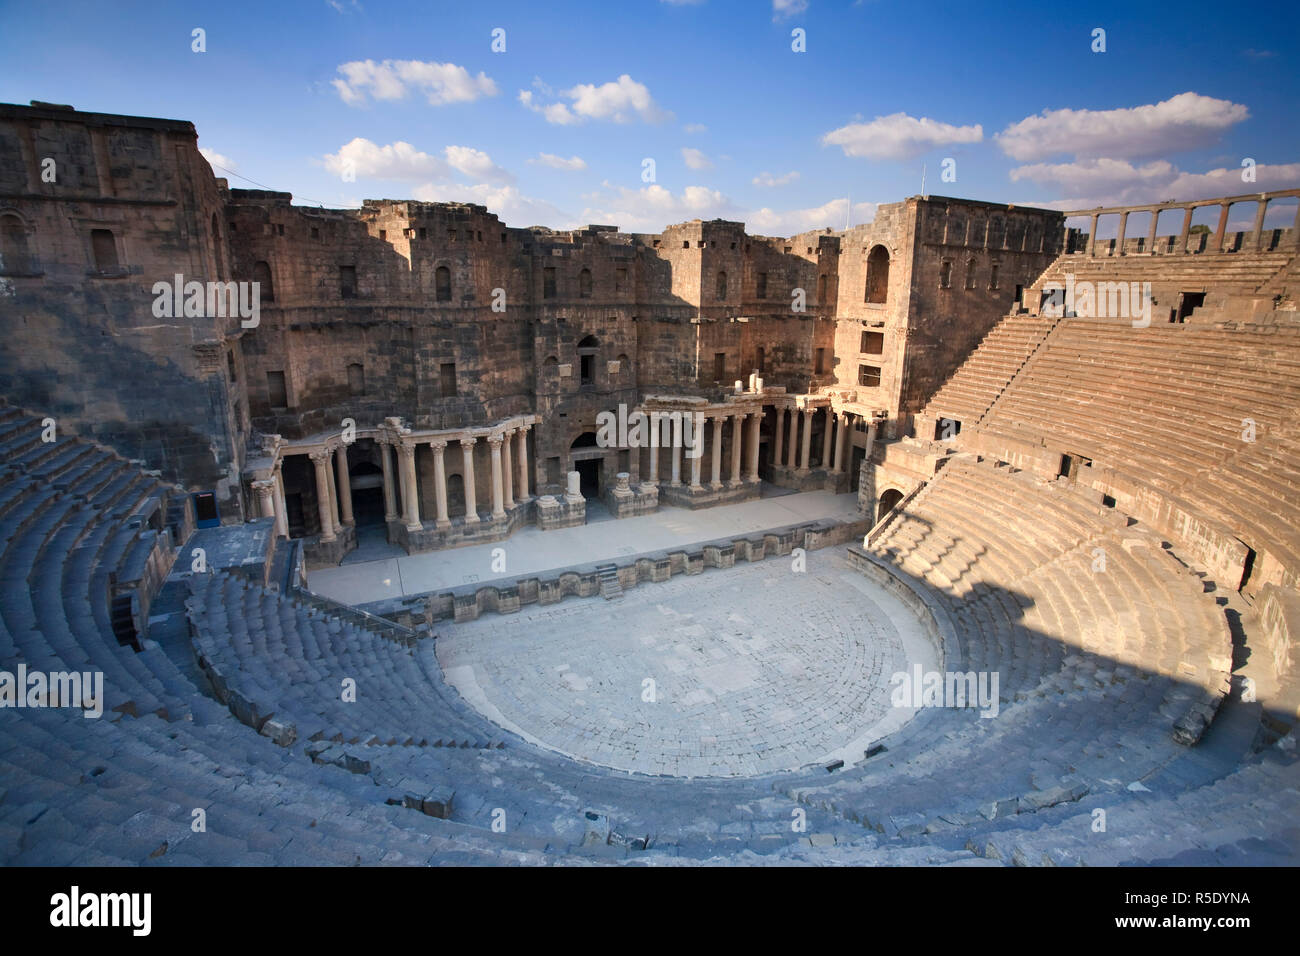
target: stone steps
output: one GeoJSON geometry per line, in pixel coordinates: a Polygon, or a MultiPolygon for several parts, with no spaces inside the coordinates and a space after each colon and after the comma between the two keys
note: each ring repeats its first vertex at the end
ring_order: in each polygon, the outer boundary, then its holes
{"type": "Polygon", "coordinates": [[[618,574],[617,565],[599,565],[596,569],[600,582],[600,594],[607,600],[617,600],[622,598],[624,593],[618,574]]]}

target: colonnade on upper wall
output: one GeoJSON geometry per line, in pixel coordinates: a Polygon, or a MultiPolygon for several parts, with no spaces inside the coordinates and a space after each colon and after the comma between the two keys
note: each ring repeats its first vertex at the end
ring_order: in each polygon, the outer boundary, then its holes
{"type": "MultiPolygon", "coordinates": [[[[1071,234],[1076,231],[1067,225],[1070,219],[1088,218],[1090,222],[1085,248],[1076,252],[1090,256],[1118,256],[1131,254],[1125,246],[1129,216],[1146,212],[1151,217],[1145,240],[1138,245],[1141,252],[1180,255],[1188,253],[1193,217],[1197,209],[1217,206],[1220,210],[1216,227],[1204,250],[1209,253],[1222,253],[1232,206],[1243,203],[1257,203],[1256,213],[1249,237],[1244,237],[1239,248],[1246,252],[1264,252],[1264,223],[1269,204],[1285,199],[1300,199],[1300,188],[1186,202],[1173,202],[1069,211],[1065,213],[1067,224],[1065,233],[1066,249],[1070,248],[1071,234]],[[1181,227],[1176,240],[1158,250],[1156,242],[1160,214],[1179,209],[1183,212],[1181,227]],[[1118,215],[1117,238],[1099,243],[1097,237],[1100,217],[1118,215]]],[[[1287,230],[1278,230],[1279,234],[1289,232],[1282,240],[1288,252],[1300,249],[1300,201],[1297,201],[1294,224],[1287,230]]]]}

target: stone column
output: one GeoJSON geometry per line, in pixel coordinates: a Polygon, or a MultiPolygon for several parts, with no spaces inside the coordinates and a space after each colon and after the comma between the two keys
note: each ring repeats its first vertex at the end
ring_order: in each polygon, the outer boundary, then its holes
{"type": "Polygon", "coordinates": [[[397,509],[392,467],[390,459],[391,449],[389,444],[380,442],[379,446],[383,476],[383,488],[385,515],[385,522],[395,521],[397,517],[397,509]]]}
{"type": "MultiPolygon", "coordinates": [[[[338,503],[338,489],[335,481],[334,468],[327,468],[327,475],[330,488],[330,504],[333,523],[333,527],[336,532],[342,528],[338,503]]],[[[332,461],[333,457],[332,452],[329,452],[332,461]]]]}
{"type": "Polygon", "coordinates": [[[276,463],[274,471],[276,514],[276,530],[278,535],[286,538],[290,536],[287,520],[287,507],[285,498],[281,460],[276,463]]]}
{"type": "Polygon", "coordinates": [[[1216,254],[1222,252],[1223,243],[1231,205],[1230,203],[1222,203],[1219,220],[1213,237],[1211,243],[1211,247],[1209,251],[1216,254]]]}
{"type": "Polygon", "coordinates": [[[750,438],[747,480],[756,483],[760,481],[759,472],[759,456],[761,432],[762,411],[760,406],[759,410],[752,416],[753,420],[750,426],[750,438]]]}
{"type": "MultiPolygon", "coordinates": [[[[690,458],[690,486],[693,491],[701,488],[701,469],[703,454],[704,429],[702,423],[698,428],[692,427],[693,446],[698,440],[700,453],[690,458]]],[[[691,447],[690,451],[695,452],[697,448],[691,447]]]]}
{"type": "Polygon", "coordinates": [[[462,437],[460,441],[463,457],[463,482],[466,507],[465,521],[468,525],[481,521],[477,511],[473,448],[477,440],[473,437],[462,437]]]}
{"type": "Polygon", "coordinates": [[[836,444],[835,453],[836,458],[834,471],[838,473],[844,473],[846,466],[846,452],[849,444],[850,430],[849,413],[843,411],[839,416],[839,433],[836,444]]]}
{"type": "Polygon", "coordinates": [[[252,482],[251,486],[257,498],[260,513],[262,517],[275,518],[274,487],[274,482],[271,478],[252,482]]]}
{"type": "Polygon", "coordinates": [[[785,466],[793,468],[797,466],[797,451],[796,444],[798,436],[799,418],[799,410],[791,407],[787,447],[785,451],[785,466]]]}
{"type": "Polygon", "coordinates": [[[1257,211],[1255,220],[1253,226],[1249,247],[1252,251],[1259,252],[1261,245],[1263,225],[1267,207],[1268,200],[1261,198],[1257,204],[1257,211]]]}
{"type": "Polygon", "coordinates": [[[1091,220],[1088,245],[1087,248],[1087,256],[1095,256],[1096,248],[1097,230],[1099,214],[1093,214],[1091,220]]]}
{"type": "Polygon", "coordinates": [[[683,430],[680,412],[672,421],[671,476],[670,485],[677,486],[681,485],[680,476],[680,468],[681,450],[683,430]]]}
{"type": "Polygon", "coordinates": [[[716,414],[713,418],[712,459],[712,473],[711,488],[718,491],[724,487],[721,478],[721,454],[724,417],[716,414]]]}
{"type": "Polygon", "coordinates": [[[814,409],[804,408],[801,412],[801,419],[802,439],[799,462],[797,472],[801,474],[807,474],[809,470],[811,443],[811,420],[814,409]]]}
{"type": "Polygon", "coordinates": [[[402,470],[402,481],[404,496],[404,517],[407,530],[413,532],[423,530],[419,512],[419,501],[415,462],[415,446],[403,443],[396,446],[397,451],[402,470]]]}
{"type": "Polygon", "coordinates": [[[1149,254],[1154,254],[1154,246],[1157,236],[1157,228],[1160,211],[1159,209],[1153,209],[1150,211],[1151,221],[1148,232],[1145,251],[1149,254]]]}
{"type": "Polygon", "coordinates": [[[518,471],[518,480],[517,499],[522,502],[530,498],[528,473],[527,450],[526,437],[529,426],[521,426],[518,430],[518,447],[517,451],[518,471]]]}
{"type": "Polygon", "coordinates": [[[1178,254],[1186,254],[1191,224],[1194,212],[1194,208],[1189,206],[1185,208],[1184,220],[1181,228],[1177,245],[1177,250],[1178,254]]]}
{"type": "Polygon", "coordinates": [[[511,510],[514,506],[513,481],[513,471],[512,450],[514,429],[503,432],[502,455],[502,475],[504,507],[511,510]]]}
{"type": "Polygon", "coordinates": [[[1126,230],[1127,220],[1129,212],[1125,211],[1120,214],[1120,220],[1116,245],[1116,255],[1120,256],[1124,255],[1124,245],[1126,230]]]}
{"type": "Polygon", "coordinates": [[[336,462],[337,482],[339,494],[339,505],[343,525],[350,526],[355,524],[353,514],[350,484],[350,478],[347,461],[347,444],[340,443],[336,451],[336,462]]]}
{"type": "Polygon", "coordinates": [[[832,435],[834,424],[833,414],[830,405],[823,408],[824,430],[823,443],[820,461],[821,470],[827,470],[830,466],[832,435]]]}
{"type": "Polygon", "coordinates": [[[733,418],[733,427],[731,465],[731,476],[730,483],[733,488],[742,484],[741,471],[743,425],[746,414],[735,414],[733,418]]]}
{"type": "Polygon", "coordinates": [[[869,422],[867,441],[864,454],[864,460],[869,460],[873,449],[878,427],[876,421],[869,422]]]}
{"type": "Polygon", "coordinates": [[[503,502],[501,446],[503,441],[503,435],[489,435],[486,439],[490,447],[491,467],[492,513],[493,519],[500,519],[505,517],[503,502]]]}
{"type": "Polygon", "coordinates": [[[776,424],[772,457],[773,467],[783,466],[783,461],[785,414],[785,409],[778,405],[775,409],[776,424]]]}
{"type": "Polygon", "coordinates": [[[658,481],[658,471],[660,451],[658,444],[658,438],[656,436],[651,439],[649,450],[649,470],[648,483],[652,485],[656,485],[658,481]]]}
{"type": "Polygon", "coordinates": [[[436,503],[436,527],[440,530],[445,530],[450,527],[450,520],[448,515],[446,473],[444,456],[448,442],[444,440],[435,440],[430,442],[430,447],[433,454],[434,462],[435,495],[436,503]]]}
{"type": "Polygon", "coordinates": [[[314,465],[318,510],[321,529],[320,539],[323,544],[336,540],[333,522],[333,513],[330,503],[329,459],[330,455],[328,450],[321,449],[310,453],[310,457],[314,465]]]}

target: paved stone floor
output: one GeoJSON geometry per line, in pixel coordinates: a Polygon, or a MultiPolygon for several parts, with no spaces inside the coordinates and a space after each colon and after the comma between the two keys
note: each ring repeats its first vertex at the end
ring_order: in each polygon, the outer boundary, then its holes
{"type": "Polygon", "coordinates": [[[913,663],[941,671],[941,661],[911,610],[850,567],[837,548],[808,553],[806,572],[794,572],[792,558],[776,558],[635,587],[620,600],[578,599],[504,616],[492,614],[444,629],[436,650],[449,682],[486,717],[537,744],[581,760],[631,772],[700,777],[754,775],[843,759],[850,767],[873,741],[901,727],[914,711],[890,706],[890,677],[913,663]]]}
{"type": "MultiPolygon", "coordinates": [[[[502,578],[508,579],[570,565],[589,563],[774,528],[827,517],[854,517],[857,512],[857,493],[835,494],[820,491],[784,495],[694,511],[666,506],[654,514],[617,520],[605,520],[574,528],[542,531],[534,526],[519,529],[507,541],[366,561],[348,561],[339,566],[309,572],[309,588],[318,594],[348,604],[362,604],[502,578]]],[[[368,543],[367,553],[382,553],[382,544],[368,543]]]]}

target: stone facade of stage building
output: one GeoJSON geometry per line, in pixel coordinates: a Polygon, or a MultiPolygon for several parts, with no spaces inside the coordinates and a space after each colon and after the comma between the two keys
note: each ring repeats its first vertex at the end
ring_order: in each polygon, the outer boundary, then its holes
{"type": "Polygon", "coordinates": [[[197,133],[190,122],[77,112],[68,107],[40,104],[27,107],[0,104],[0,230],[4,235],[3,266],[0,270],[0,307],[4,340],[0,353],[0,390],[11,400],[53,416],[63,429],[91,436],[191,487],[215,490],[226,514],[240,515],[243,496],[241,478],[249,420],[243,393],[231,380],[225,352],[239,334],[239,319],[154,317],[152,284],[179,274],[205,282],[230,275],[224,193],[197,149],[197,133]]]}
{"type": "MultiPolygon", "coordinates": [[[[287,193],[231,189],[203,161],[190,123],[81,113],[63,107],[0,107],[0,217],[31,249],[31,263],[5,267],[3,390],[10,400],[59,415],[72,428],[100,438],[193,490],[216,490],[223,521],[259,513],[244,472],[274,434],[292,444],[338,433],[348,419],[366,429],[395,417],[414,430],[479,428],[535,415],[522,440],[529,480],[520,497],[559,495],[601,413],[659,397],[696,400],[724,414],[735,386],[757,372],[768,392],[746,405],[763,418],[744,439],[746,470],[752,445],[762,477],[795,487],[850,487],[855,468],[831,469],[822,440],[853,416],[843,435],[860,457],[869,443],[867,420],[903,425],[1059,250],[1063,230],[1060,213],[933,197],[882,205],[873,222],[840,233],[825,229],[782,238],[749,235],[741,222],[697,221],[670,225],[660,234],[626,234],[609,225],[569,231],[509,227],[480,205],[369,199],[359,211],[296,207],[287,193]],[[263,295],[259,326],[244,329],[237,319],[155,319],[151,284],[179,273],[187,279],[257,281],[263,295]],[[118,266],[97,263],[93,237],[99,228],[112,231],[118,266]],[[811,432],[809,451],[789,445],[786,423],[800,417],[811,432]],[[51,155],[59,166],[58,183],[41,182],[41,161],[51,155]],[[792,412],[778,429],[777,409],[792,412]]],[[[303,454],[285,460],[279,492],[287,494],[296,534],[318,533],[317,477],[303,454]]],[[[649,469],[645,451],[609,450],[599,461],[601,495],[626,471],[643,482],[649,469]]],[[[372,484],[383,462],[378,439],[367,438],[350,450],[347,465],[372,484]]],[[[414,461],[421,514],[432,514],[433,455],[420,443],[414,461]]],[[[476,502],[492,501],[489,451],[482,441],[473,451],[476,502]]],[[[465,501],[460,454],[444,459],[450,493],[465,501]]],[[[719,438],[723,471],[729,473],[737,432],[730,417],[719,438]]],[[[716,500],[693,490],[692,506],[716,500]]]]}

